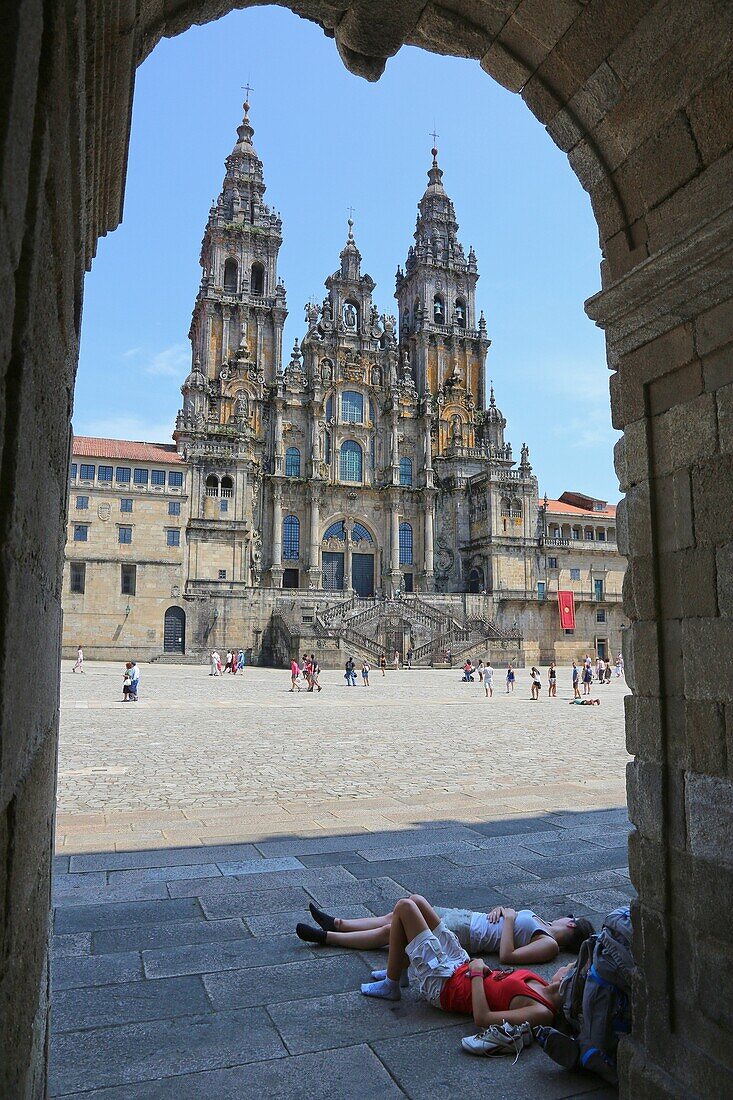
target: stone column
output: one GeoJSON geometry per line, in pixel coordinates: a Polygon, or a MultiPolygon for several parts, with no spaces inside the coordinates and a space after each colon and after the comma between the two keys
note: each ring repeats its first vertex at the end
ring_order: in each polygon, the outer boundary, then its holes
{"type": "Polygon", "coordinates": [[[320,556],[320,489],[316,486],[311,486],[309,493],[309,526],[308,589],[320,589],[322,585],[322,572],[320,556]]]}
{"type": "Polygon", "coordinates": [[[275,402],[276,412],[274,431],[274,473],[280,475],[284,473],[283,426],[282,399],[276,398],[275,402]]]}
{"type": "Polygon", "coordinates": [[[390,567],[389,574],[390,586],[392,595],[399,591],[401,586],[401,576],[399,554],[399,525],[400,521],[399,504],[399,493],[393,493],[390,500],[390,567]]]}
{"type": "Polygon", "coordinates": [[[424,464],[425,484],[427,488],[432,488],[434,484],[434,472],[432,464],[432,447],[431,438],[432,416],[430,412],[425,415],[424,436],[424,464]]]}
{"type": "Polygon", "coordinates": [[[281,587],[283,574],[282,561],[282,486],[276,483],[272,483],[273,510],[272,551],[271,582],[273,587],[281,587]]]}
{"type": "Polygon", "coordinates": [[[344,524],[345,536],[344,575],[343,587],[345,591],[352,591],[352,544],[353,520],[347,519],[344,524]]]}
{"type": "Polygon", "coordinates": [[[222,361],[225,362],[228,360],[230,352],[230,325],[231,313],[228,307],[222,308],[222,361]]]}
{"type": "Polygon", "coordinates": [[[424,570],[423,585],[425,593],[434,591],[434,500],[432,494],[426,495],[424,510],[424,570]]]}
{"type": "Polygon", "coordinates": [[[391,412],[391,481],[393,485],[399,485],[399,457],[398,410],[395,404],[391,412]]]}

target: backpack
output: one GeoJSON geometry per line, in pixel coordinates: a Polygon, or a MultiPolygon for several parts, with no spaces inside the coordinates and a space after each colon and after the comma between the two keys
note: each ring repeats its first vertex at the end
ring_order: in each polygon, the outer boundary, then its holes
{"type": "Polygon", "coordinates": [[[632,931],[629,906],[613,910],[607,917],[600,933],[590,936],[581,946],[576,965],[565,979],[562,1012],[570,1034],[545,1026],[538,1030],[538,1042],[552,1060],[569,1069],[583,1067],[617,1086],[616,1052],[620,1035],[631,1030],[631,986],[634,964],[631,949],[632,931]]]}

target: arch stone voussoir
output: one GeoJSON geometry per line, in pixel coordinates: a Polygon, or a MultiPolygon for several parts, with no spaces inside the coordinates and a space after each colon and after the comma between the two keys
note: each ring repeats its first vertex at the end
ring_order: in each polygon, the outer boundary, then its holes
{"type": "MultiPolygon", "coordinates": [[[[323,27],[351,71],[373,81],[404,43],[477,61],[491,77],[521,97],[568,159],[593,206],[602,254],[602,291],[587,303],[588,314],[606,334],[613,420],[626,433],[615,457],[626,500],[619,514],[619,539],[631,561],[623,594],[630,621],[625,646],[633,694],[627,702],[629,808],[635,827],[630,846],[630,874],[639,896],[633,907],[638,974],[634,991],[634,1032],[621,1046],[621,1094],[625,1097],[733,1095],[733,981],[728,930],[733,892],[733,604],[731,600],[733,523],[733,150],[730,5],[726,0],[442,0],[292,0],[286,7],[323,27]]],[[[0,251],[3,292],[0,299],[0,841],[0,1096],[40,1099],[45,1093],[49,1006],[49,892],[56,754],[60,606],[73,384],[78,351],[83,279],[100,238],[121,220],[135,70],[159,40],[248,5],[247,0],[16,0],[3,18],[0,75],[0,251]],[[35,653],[34,677],[19,676],[19,659],[35,653]]]]}

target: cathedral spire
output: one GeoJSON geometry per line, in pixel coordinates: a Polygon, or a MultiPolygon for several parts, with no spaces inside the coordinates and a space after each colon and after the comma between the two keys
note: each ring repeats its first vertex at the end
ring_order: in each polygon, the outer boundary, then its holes
{"type": "Polygon", "coordinates": [[[346,244],[340,254],[341,268],[341,274],[342,278],[352,280],[358,280],[360,276],[360,266],[362,257],[358,249],[354,238],[353,231],[354,222],[352,216],[350,215],[347,222],[348,228],[348,232],[346,244]]]}

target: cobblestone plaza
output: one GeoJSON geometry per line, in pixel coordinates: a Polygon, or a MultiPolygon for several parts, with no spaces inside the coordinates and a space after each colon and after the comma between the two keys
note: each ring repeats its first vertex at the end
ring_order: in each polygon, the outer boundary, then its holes
{"type": "Polygon", "coordinates": [[[381,954],[306,946],[293,933],[312,899],[342,916],[379,914],[408,892],[420,892],[436,903],[486,909],[495,904],[536,907],[545,917],[573,911],[597,919],[632,895],[627,873],[622,680],[596,689],[601,708],[570,708],[570,671],[561,668],[557,697],[530,700],[529,675],[520,670],[514,696],[506,696],[502,670],[497,670],[494,699],[486,699],[482,685],[461,683],[459,670],[371,672],[372,687],[348,689],[339,672],[324,672],[322,694],[289,694],[289,674],[254,667],[235,677],[210,678],[201,666],[143,665],[139,704],[121,704],[119,666],[88,662],[83,677],[63,667],[55,903],[52,1095],[112,1098],[217,1097],[459,1097],[480,1088],[517,1098],[607,1095],[594,1078],[562,1072],[534,1048],[513,1068],[510,1059],[480,1060],[463,1056],[458,1039],[471,1031],[471,1020],[442,1014],[408,995],[397,1005],[367,1001],[357,990],[381,954]]]}

